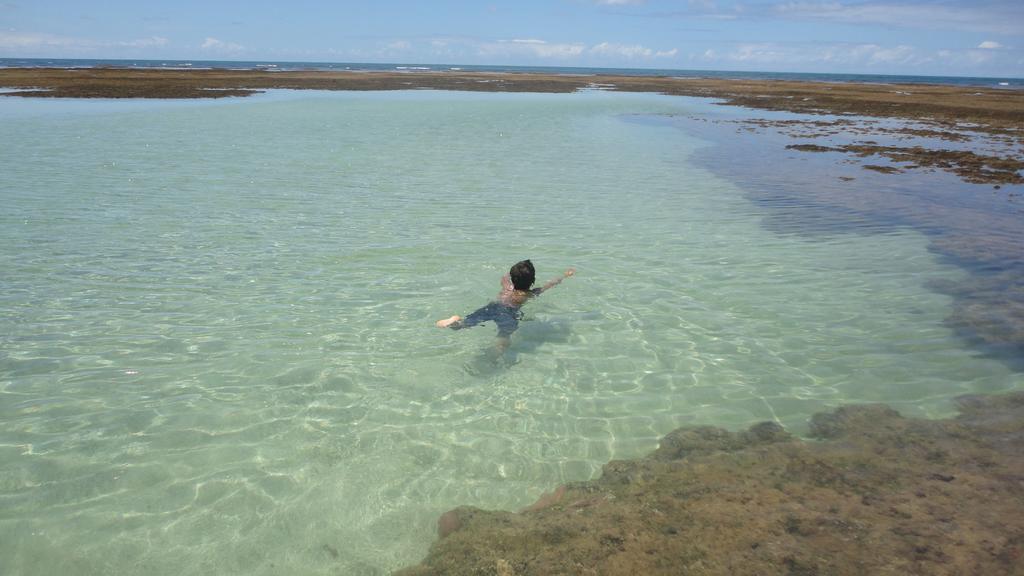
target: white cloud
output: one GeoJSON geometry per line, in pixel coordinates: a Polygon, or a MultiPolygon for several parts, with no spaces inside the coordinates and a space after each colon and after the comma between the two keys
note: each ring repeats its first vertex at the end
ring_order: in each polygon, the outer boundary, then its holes
{"type": "Polygon", "coordinates": [[[724,48],[716,47],[693,53],[688,58],[710,67],[782,71],[818,71],[896,74],[912,73],[928,75],[953,73],[983,76],[1018,76],[1022,68],[1016,53],[1006,50],[973,48],[965,50],[939,49],[932,50],[906,44],[886,45],[871,43],[741,43],[724,48]]]}
{"type": "Polygon", "coordinates": [[[537,39],[515,39],[511,40],[481,43],[478,47],[478,55],[492,57],[532,57],[544,59],[568,59],[577,57],[584,52],[586,46],[576,43],[551,43],[537,39]]]}
{"type": "Polygon", "coordinates": [[[662,51],[656,51],[650,48],[639,45],[628,45],[605,42],[593,46],[589,49],[589,53],[602,56],[617,57],[629,59],[648,59],[658,57],[672,57],[679,53],[677,49],[662,51]]]}
{"type": "Polygon", "coordinates": [[[824,21],[842,24],[880,26],[888,28],[915,28],[933,30],[971,31],[1012,35],[1019,35],[1024,26],[1024,4],[1018,0],[975,0],[973,2],[926,0],[796,0],[781,2],[762,0],[734,0],[719,2],[715,0],[687,0],[683,8],[681,0],[675,0],[676,8],[648,13],[648,17],[681,19],[769,21],[773,20],[794,21],[824,21]]]}
{"type": "Polygon", "coordinates": [[[1012,34],[1018,34],[1024,22],[1024,11],[1018,3],[986,2],[981,6],[965,4],[961,6],[905,0],[901,2],[873,2],[856,3],[836,1],[796,1],[777,4],[770,7],[768,14],[789,19],[810,19],[852,24],[866,24],[933,29],[970,30],[1012,34]]]}
{"type": "Polygon", "coordinates": [[[170,41],[166,38],[157,36],[139,39],[120,41],[99,41],[88,38],[62,36],[45,33],[40,33],[9,31],[0,31],[0,49],[27,52],[46,53],[52,50],[61,50],[63,54],[72,56],[88,54],[113,48],[130,49],[163,47],[169,45],[170,41]]]}
{"type": "Polygon", "coordinates": [[[653,51],[649,48],[644,47],[640,45],[625,45],[603,42],[590,48],[591,53],[604,56],[619,56],[627,58],[648,58],[653,55],[653,51]]]}
{"type": "Polygon", "coordinates": [[[410,42],[403,40],[399,40],[390,43],[385,46],[387,50],[396,51],[403,51],[407,50],[411,48],[410,42]]]}
{"type": "Polygon", "coordinates": [[[768,43],[760,44],[748,44],[739,46],[726,56],[728,59],[739,62],[770,63],[780,62],[788,60],[791,56],[787,50],[776,45],[768,43]]]}
{"type": "Polygon", "coordinates": [[[915,49],[909,46],[901,45],[891,48],[886,48],[872,45],[869,51],[869,61],[873,63],[902,63],[900,64],[910,63],[917,57],[915,49]]]}
{"type": "Polygon", "coordinates": [[[88,41],[72,38],[40,33],[24,33],[13,31],[0,31],[0,48],[5,49],[22,49],[57,48],[81,47],[85,46],[88,41]]]}
{"type": "Polygon", "coordinates": [[[647,0],[596,0],[596,3],[600,5],[639,5],[644,4],[647,0]]]}
{"type": "Polygon", "coordinates": [[[203,50],[215,52],[236,53],[243,51],[245,48],[241,45],[235,43],[227,42],[211,37],[207,37],[200,47],[203,50]]]}
{"type": "MultiPolygon", "coordinates": [[[[558,43],[536,38],[518,38],[514,39],[488,42],[472,42],[478,56],[491,59],[500,58],[526,58],[583,62],[597,64],[613,62],[649,60],[660,58],[672,58],[678,54],[678,49],[657,50],[638,44],[622,44],[611,42],[603,42],[591,45],[577,42],[558,43]]],[[[435,44],[435,48],[442,47],[435,44]]]]}
{"type": "Polygon", "coordinates": [[[115,45],[126,47],[143,48],[165,46],[170,42],[167,38],[157,36],[153,36],[148,38],[122,42],[119,42],[115,45]]]}
{"type": "Polygon", "coordinates": [[[737,45],[730,50],[723,52],[708,48],[700,58],[708,62],[770,67],[778,70],[800,68],[815,65],[846,68],[854,67],[866,70],[888,69],[894,66],[920,65],[932,61],[932,56],[908,45],[884,46],[873,44],[851,44],[837,43],[833,44],[773,43],[745,43],[737,45]]]}
{"type": "Polygon", "coordinates": [[[1000,43],[993,41],[987,40],[980,43],[977,48],[981,49],[994,50],[1004,48],[1000,43]]]}

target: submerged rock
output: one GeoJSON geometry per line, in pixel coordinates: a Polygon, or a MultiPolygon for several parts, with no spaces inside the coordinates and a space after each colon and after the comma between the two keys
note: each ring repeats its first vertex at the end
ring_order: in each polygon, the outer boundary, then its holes
{"type": "Polygon", "coordinates": [[[486,511],[464,506],[444,514],[439,522],[439,538],[422,564],[397,572],[401,576],[480,574],[510,575],[585,574],[1024,574],[1024,392],[1000,396],[971,396],[958,399],[961,415],[949,420],[909,420],[885,405],[849,406],[812,417],[812,440],[795,439],[774,423],[763,423],[737,433],[710,427],[682,428],[667,435],[656,452],[639,460],[609,462],[598,480],[563,485],[519,513],[486,511]]]}

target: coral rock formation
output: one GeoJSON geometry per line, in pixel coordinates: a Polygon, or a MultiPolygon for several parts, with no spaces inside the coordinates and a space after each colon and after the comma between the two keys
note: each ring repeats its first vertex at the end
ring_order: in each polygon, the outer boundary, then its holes
{"type": "Polygon", "coordinates": [[[1024,393],[990,397],[972,396],[957,399],[962,414],[950,420],[910,420],[882,405],[850,406],[813,416],[810,440],[795,438],[771,422],[737,433],[710,427],[678,429],[666,436],[658,450],[640,460],[608,462],[599,480],[565,484],[519,513],[460,507],[445,514],[439,523],[439,538],[422,564],[399,571],[400,576],[453,575],[644,574],[759,575],[850,574],[1024,574],[1024,393]]]}

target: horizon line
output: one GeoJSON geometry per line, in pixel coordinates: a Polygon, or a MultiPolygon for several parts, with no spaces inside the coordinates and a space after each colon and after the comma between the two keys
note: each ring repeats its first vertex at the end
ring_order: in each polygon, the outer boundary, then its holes
{"type": "Polygon", "coordinates": [[[311,64],[397,66],[471,67],[482,68],[492,67],[511,68],[605,70],[661,71],[682,72],[707,72],[757,74],[828,75],[880,77],[944,78],[1019,80],[1024,81],[1024,77],[1008,76],[977,76],[957,74],[936,75],[928,74],[873,73],[859,72],[817,72],[774,70],[769,71],[730,69],[700,68],[661,68],[618,66],[565,66],[538,64],[467,64],[445,63],[409,62],[395,61],[391,62],[311,60],[233,59],[155,58],[92,58],[70,57],[34,57],[0,56],[0,61],[9,60],[40,60],[133,62],[178,62],[201,63],[238,63],[255,64],[259,63],[278,64],[311,64]]]}

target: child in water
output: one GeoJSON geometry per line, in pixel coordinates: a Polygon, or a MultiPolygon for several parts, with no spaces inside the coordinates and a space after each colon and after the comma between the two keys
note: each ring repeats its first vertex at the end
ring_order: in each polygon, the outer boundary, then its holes
{"type": "Polygon", "coordinates": [[[509,346],[511,334],[517,329],[522,313],[520,308],[530,299],[561,283],[563,279],[575,275],[575,270],[569,267],[561,277],[551,280],[539,288],[530,289],[535,281],[535,268],[529,259],[516,263],[502,279],[502,289],[496,300],[473,312],[464,318],[457,315],[436,322],[437,327],[444,328],[459,329],[472,327],[487,321],[494,321],[498,328],[498,347],[502,352],[509,346]]]}

